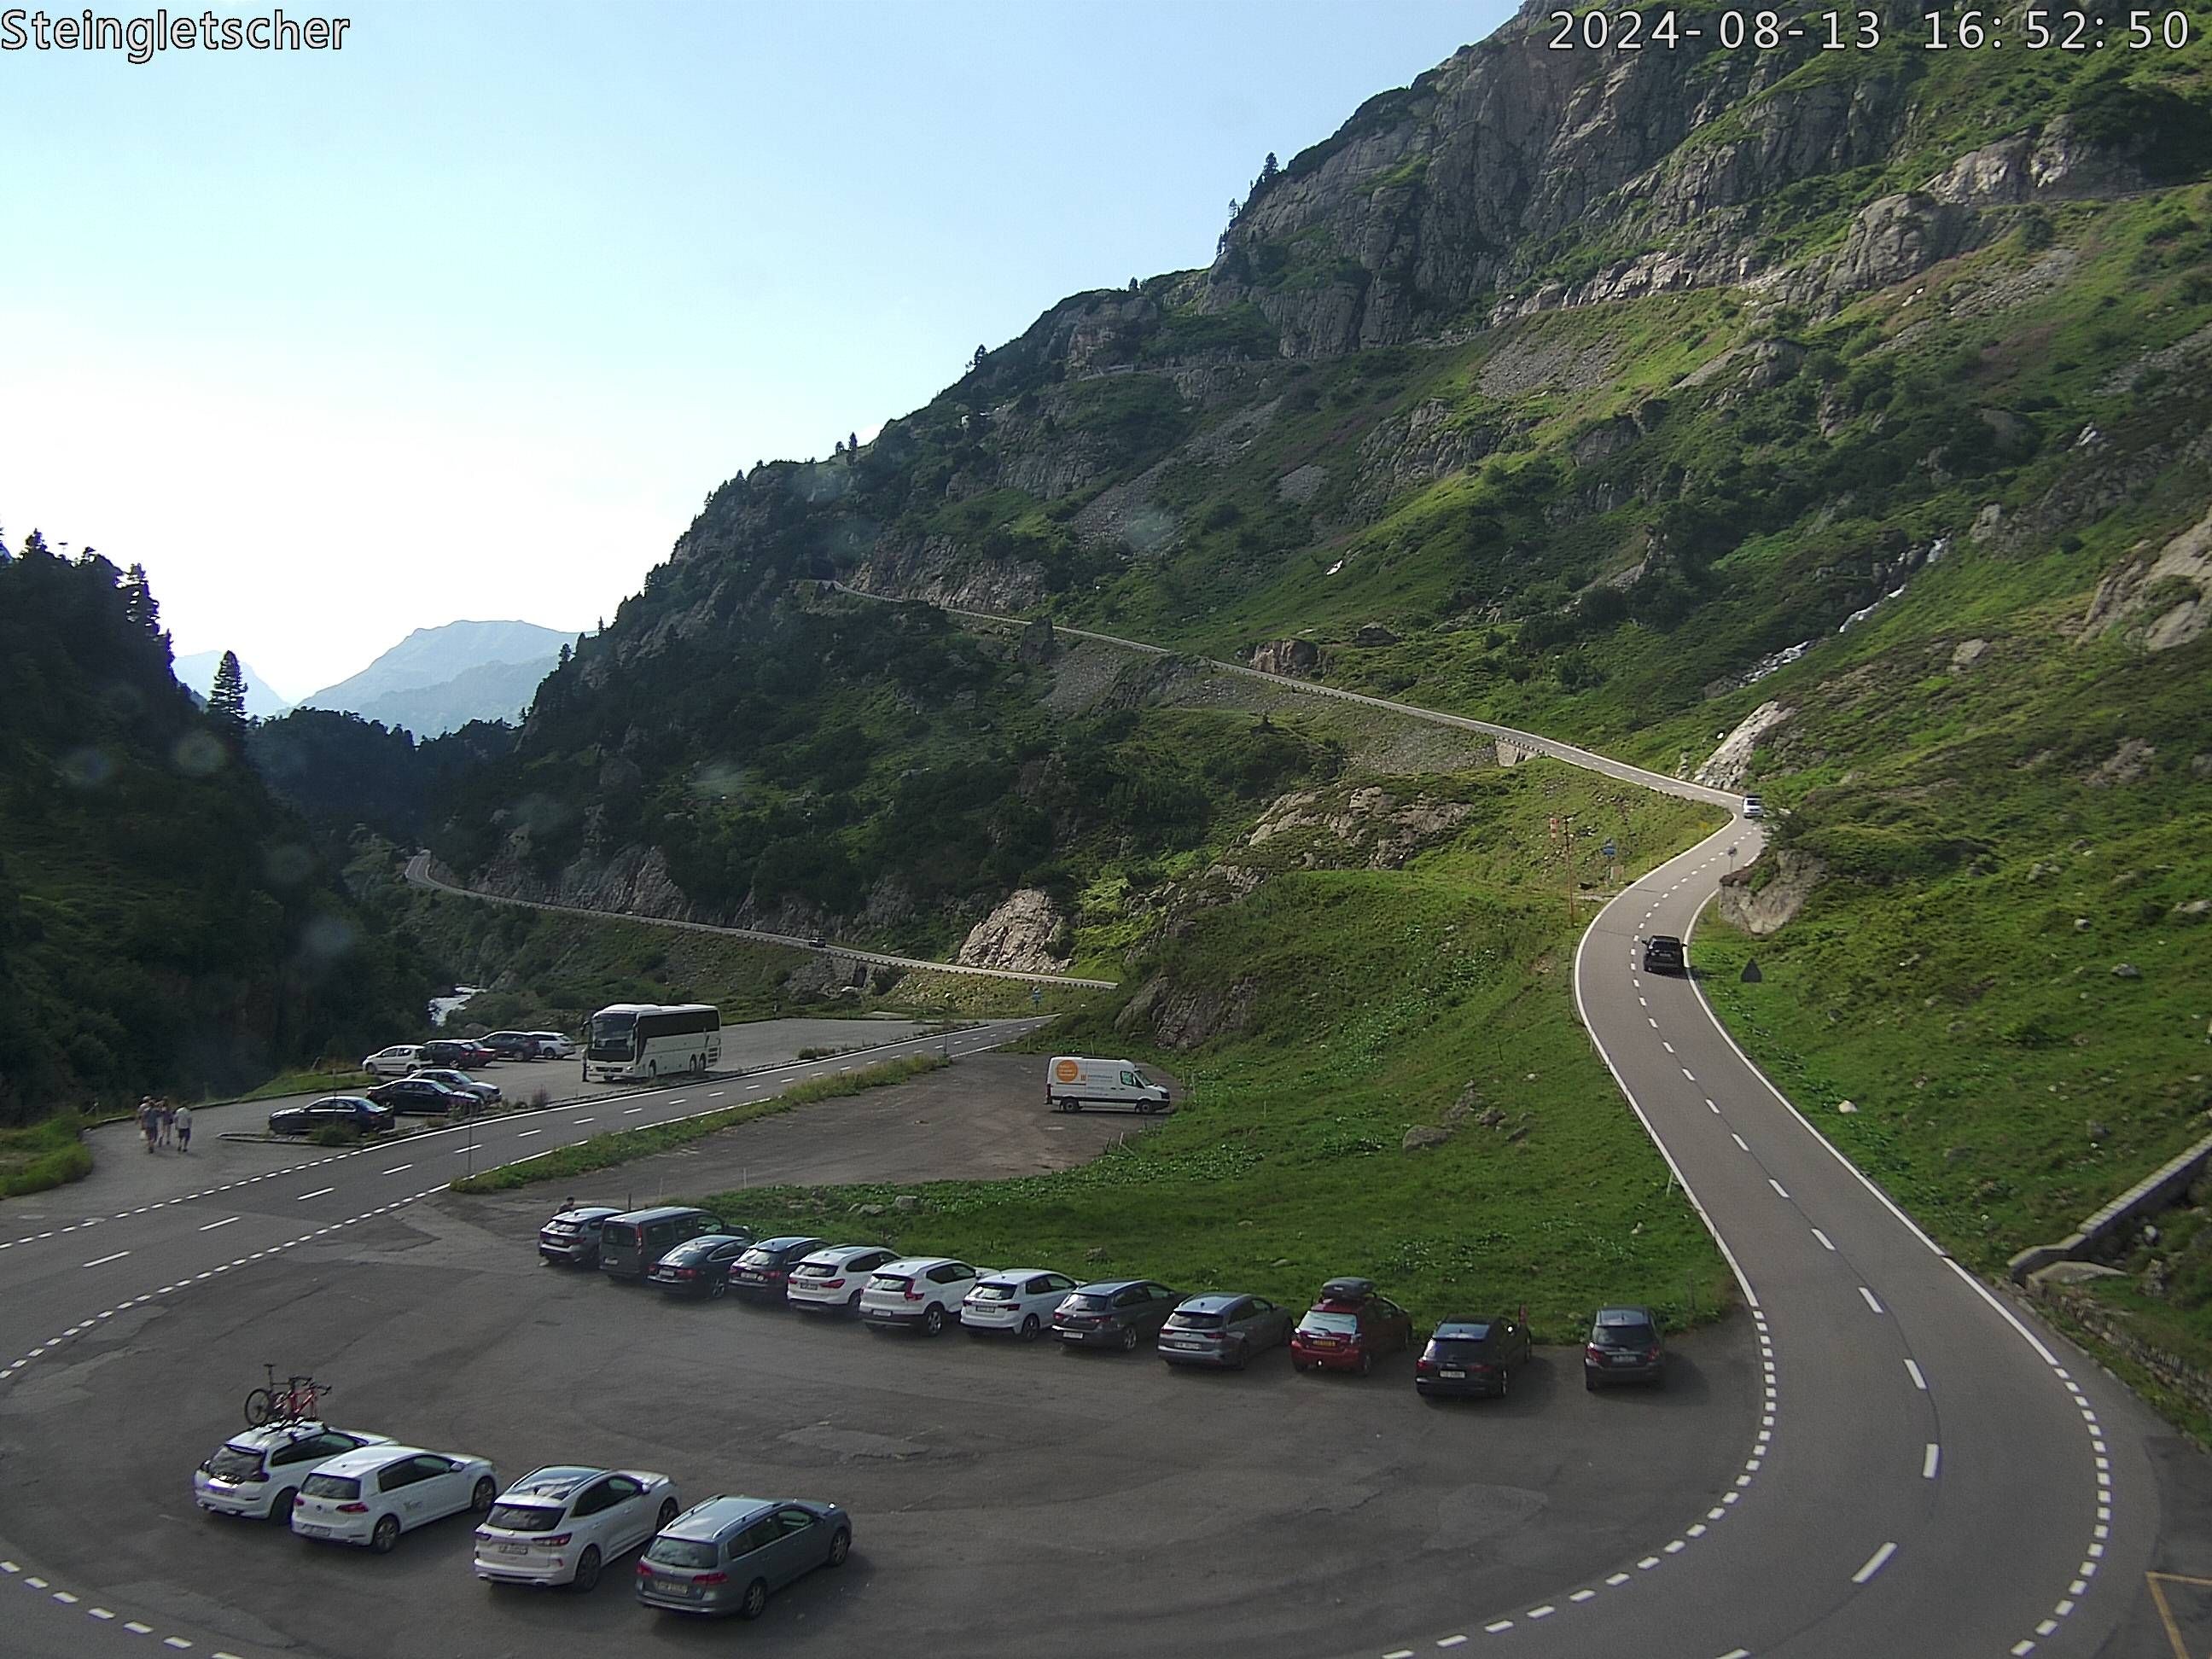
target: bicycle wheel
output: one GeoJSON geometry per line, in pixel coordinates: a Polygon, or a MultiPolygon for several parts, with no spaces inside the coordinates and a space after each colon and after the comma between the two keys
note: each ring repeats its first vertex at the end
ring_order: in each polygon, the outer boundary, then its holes
{"type": "Polygon", "coordinates": [[[245,1420],[251,1426],[262,1426],[270,1421],[276,1406],[270,1390],[265,1388],[255,1388],[246,1398],[244,1407],[245,1420]]]}

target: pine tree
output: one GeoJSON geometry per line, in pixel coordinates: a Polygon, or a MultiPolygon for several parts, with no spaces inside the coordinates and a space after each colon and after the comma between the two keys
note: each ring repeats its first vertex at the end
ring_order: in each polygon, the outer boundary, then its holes
{"type": "Polygon", "coordinates": [[[1276,154],[1271,151],[1266,155],[1258,181],[1259,186],[1264,186],[1273,182],[1280,171],[1276,154]]]}
{"type": "Polygon", "coordinates": [[[859,445],[856,431],[849,435],[847,443],[847,449],[848,453],[856,453],[859,445]]]}
{"type": "Polygon", "coordinates": [[[969,364],[970,372],[979,372],[985,367],[988,355],[986,347],[979,343],[969,364]]]}
{"type": "Polygon", "coordinates": [[[53,556],[40,531],[35,528],[27,535],[21,550],[21,556],[26,559],[40,558],[50,558],[53,556]]]}
{"type": "Polygon", "coordinates": [[[242,668],[234,652],[227,649],[222,657],[210,687],[207,705],[209,715],[223,732],[234,740],[242,740],[248,726],[242,668]]]}
{"type": "Polygon", "coordinates": [[[556,665],[556,671],[564,670],[568,666],[572,659],[572,651],[568,644],[564,641],[559,651],[556,665]]]}
{"type": "Polygon", "coordinates": [[[126,612],[131,622],[152,637],[161,634],[158,603],[151,592],[143,563],[132,563],[121,586],[126,612]]]}

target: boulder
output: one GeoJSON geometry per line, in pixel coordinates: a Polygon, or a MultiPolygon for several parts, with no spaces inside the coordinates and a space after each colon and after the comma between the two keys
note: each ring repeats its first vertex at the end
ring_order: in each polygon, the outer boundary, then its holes
{"type": "Polygon", "coordinates": [[[1401,1142],[1401,1151],[1410,1152],[1444,1144],[1451,1138],[1449,1130],[1434,1126],[1416,1126],[1407,1130],[1401,1142]]]}
{"type": "Polygon", "coordinates": [[[1319,672],[1322,658],[1319,647],[1309,641],[1293,638],[1265,642],[1253,647],[1249,656],[1249,665],[1262,672],[1293,678],[1310,678],[1319,672]]]}
{"type": "Polygon", "coordinates": [[[1042,666],[1049,664],[1057,653],[1056,633],[1049,617],[1037,617],[1025,627],[1019,639],[1016,653],[1018,660],[1028,665],[1042,666]]]}
{"type": "Polygon", "coordinates": [[[1377,622],[1363,624],[1355,633],[1354,642],[1358,646],[1371,647],[1385,647],[1400,642],[1401,635],[1387,626],[1377,622]]]}
{"type": "Polygon", "coordinates": [[[962,965],[1025,972],[1057,973],[1067,967],[1071,934],[1069,925],[1048,894],[1037,888],[1017,889],[968,933],[955,959],[962,965]]]}
{"type": "Polygon", "coordinates": [[[1751,865],[1729,872],[1720,883],[1717,906],[1721,919],[1757,938],[1778,932],[1797,916],[1811,892],[1826,874],[1826,865],[1814,855],[1784,848],[1755,860],[1751,865]]]}
{"type": "Polygon", "coordinates": [[[1754,752],[1763,737],[1791,717],[1794,711],[1774,700],[1760,704],[1738,723],[1693,774],[1693,781],[1711,787],[1732,790],[1741,788],[1754,752]]]}

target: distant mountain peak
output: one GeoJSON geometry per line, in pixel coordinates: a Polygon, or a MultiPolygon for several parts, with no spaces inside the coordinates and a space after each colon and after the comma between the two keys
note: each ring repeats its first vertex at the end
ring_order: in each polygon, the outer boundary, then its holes
{"type": "Polygon", "coordinates": [[[574,634],[523,621],[466,619],[415,629],[360,672],[304,698],[301,706],[347,711],[428,738],[477,720],[514,720],[528,707],[538,683],[574,634]]]}

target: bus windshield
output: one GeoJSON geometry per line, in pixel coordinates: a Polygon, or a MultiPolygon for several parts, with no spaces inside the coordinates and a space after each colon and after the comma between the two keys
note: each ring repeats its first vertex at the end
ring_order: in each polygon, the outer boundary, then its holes
{"type": "Polygon", "coordinates": [[[637,1017],[634,1012],[603,1013],[593,1015],[589,1026],[589,1055],[594,1059],[626,1059],[632,1056],[637,1017]]]}

